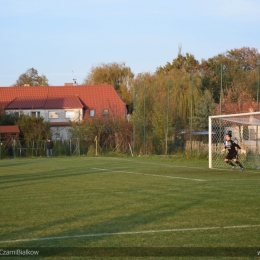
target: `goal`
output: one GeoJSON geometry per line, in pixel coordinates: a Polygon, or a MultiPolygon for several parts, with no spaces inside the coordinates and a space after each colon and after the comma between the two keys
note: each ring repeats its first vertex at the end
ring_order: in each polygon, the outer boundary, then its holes
{"type": "Polygon", "coordinates": [[[238,156],[239,160],[245,168],[256,169],[260,169],[260,160],[259,156],[260,146],[260,112],[253,112],[249,113],[233,114],[225,115],[209,116],[209,168],[228,168],[231,166],[224,162],[227,152],[224,148],[224,141],[226,133],[232,133],[232,140],[239,144],[242,149],[238,151],[238,156]]]}

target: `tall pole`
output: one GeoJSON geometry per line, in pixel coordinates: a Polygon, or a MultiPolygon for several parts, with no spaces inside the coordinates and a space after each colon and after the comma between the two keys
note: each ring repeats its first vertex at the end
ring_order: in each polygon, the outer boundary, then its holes
{"type": "Polygon", "coordinates": [[[144,85],[144,132],[143,137],[144,153],[145,156],[146,152],[146,113],[145,109],[146,103],[145,105],[146,101],[146,85],[144,85]]]}
{"type": "Polygon", "coordinates": [[[260,74],[260,55],[258,55],[258,62],[257,60],[258,66],[258,76],[257,91],[257,101],[256,112],[259,111],[259,88],[260,74]]]}
{"type": "MultiPolygon", "coordinates": [[[[258,55],[258,62],[257,60],[258,66],[258,75],[257,90],[257,100],[256,111],[259,111],[259,89],[260,73],[260,55],[258,55]]],[[[256,127],[256,155],[258,158],[258,149],[259,151],[258,146],[258,124],[256,127]]]]}
{"type": "Polygon", "coordinates": [[[1,128],[0,131],[0,161],[1,159],[1,158],[2,154],[1,156],[2,147],[1,134],[1,128]]]}
{"type": "Polygon", "coordinates": [[[166,119],[166,129],[165,144],[165,153],[166,157],[168,153],[168,130],[169,114],[169,109],[170,97],[169,99],[170,93],[169,94],[170,90],[170,79],[168,79],[168,84],[167,99],[167,104],[166,119]]]}
{"type": "Polygon", "coordinates": [[[133,116],[133,154],[135,151],[135,113],[136,103],[135,105],[136,97],[135,88],[133,85],[133,114],[132,112],[133,116]]]}
{"type": "Polygon", "coordinates": [[[81,113],[80,115],[80,109],[78,112],[78,118],[79,128],[79,132],[78,147],[78,155],[80,155],[80,145],[81,139],[80,141],[81,137],[80,139],[81,135],[80,122],[81,121],[80,117],[81,113]]]}
{"type": "Polygon", "coordinates": [[[220,88],[221,86],[220,93],[220,116],[222,113],[222,100],[223,86],[223,66],[221,63],[221,84],[220,88]]]}
{"type": "MultiPolygon", "coordinates": [[[[221,116],[222,114],[222,106],[223,90],[223,64],[221,64],[221,76],[220,83],[221,81],[220,88],[220,110],[219,112],[221,116]]],[[[220,141],[221,143],[222,137],[222,120],[220,120],[220,135],[219,135],[221,140],[220,141]]]]}
{"type": "Polygon", "coordinates": [[[194,84],[193,80],[194,76],[193,78],[193,73],[192,71],[191,78],[190,97],[190,101],[191,105],[190,112],[191,113],[190,116],[190,154],[192,151],[192,132],[193,124],[192,126],[193,122],[193,82],[194,84]]]}

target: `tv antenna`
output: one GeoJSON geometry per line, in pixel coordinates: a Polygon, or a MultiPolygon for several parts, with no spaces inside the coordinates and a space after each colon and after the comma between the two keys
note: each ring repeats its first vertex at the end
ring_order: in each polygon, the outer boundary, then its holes
{"type": "Polygon", "coordinates": [[[74,85],[78,85],[77,80],[75,79],[73,70],[72,69],[73,79],[73,83],[74,85]]]}

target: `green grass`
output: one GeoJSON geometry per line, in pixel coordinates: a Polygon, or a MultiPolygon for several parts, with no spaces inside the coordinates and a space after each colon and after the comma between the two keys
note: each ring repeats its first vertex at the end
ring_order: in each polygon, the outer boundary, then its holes
{"type": "MultiPolygon", "coordinates": [[[[184,159],[175,159],[155,157],[122,158],[98,157],[63,157],[65,158],[16,159],[0,161],[0,248],[14,247],[19,248],[59,247],[63,248],[74,247],[96,247],[103,248],[168,247],[206,248],[231,247],[259,247],[260,252],[260,202],[260,176],[259,172],[246,170],[244,172],[225,170],[210,170],[206,161],[191,161],[184,159]],[[115,234],[125,232],[125,234],[115,234]]],[[[54,255],[51,259],[62,259],[54,255]]]]}

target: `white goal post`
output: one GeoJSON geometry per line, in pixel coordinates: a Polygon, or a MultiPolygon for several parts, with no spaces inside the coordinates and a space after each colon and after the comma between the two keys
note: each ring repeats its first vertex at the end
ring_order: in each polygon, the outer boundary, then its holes
{"type": "Polygon", "coordinates": [[[223,115],[209,116],[209,168],[226,168],[231,167],[224,162],[224,160],[227,152],[224,149],[224,140],[225,136],[228,132],[232,134],[232,140],[239,144],[242,150],[238,150],[238,157],[241,162],[245,168],[256,169],[260,169],[259,153],[260,149],[260,112],[252,112],[250,113],[246,113],[223,115]]]}

